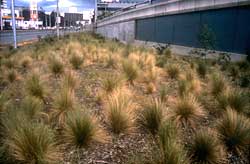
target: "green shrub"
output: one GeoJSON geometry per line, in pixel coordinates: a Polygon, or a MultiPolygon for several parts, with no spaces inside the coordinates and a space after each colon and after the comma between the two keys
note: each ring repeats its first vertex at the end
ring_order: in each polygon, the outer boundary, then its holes
{"type": "Polygon", "coordinates": [[[248,119],[241,114],[239,114],[231,109],[228,109],[225,113],[220,120],[217,125],[217,130],[219,134],[219,136],[221,140],[226,146],[229,150],[232,150],[237,152],[238,153],[245,152],[247,148],[247,147],[250,143],[250,134],[249,136],[250,128],[250,123],[248,119]]]}
{"type": "Polygon", "coordinates": [[[144,108],[141,112],[140,110],[139,119],[139,121],[140,125],[148,131],[153,135],[156,135],[160,127],[164,117],[163,113],[164,107],[165,109],[164,104],[160,103],[162,102],[156,99],[152,99],[151,102],[144,106],[144,108]]]}
{"type": "Polygon", "coordinates": [[[215,134],[215,133],[210,130],[202,130],[197,132],[196,132],[193,143],[192,144],[190,149],[193,162],[196,163],[204,163],[202,164],[208,163],[212,164],[223,163],[225,159],[225,153],[223,149],[223,147],[218,140],[216,135],[215,134]]]}

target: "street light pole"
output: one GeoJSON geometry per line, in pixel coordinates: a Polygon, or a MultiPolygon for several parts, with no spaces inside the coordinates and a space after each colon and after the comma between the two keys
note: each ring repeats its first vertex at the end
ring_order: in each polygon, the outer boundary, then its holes
{"type": "Polygon", "coordinates": [[[97,18],[97,0],[95,0],[95,12],[94,10],[95,17],[94,20],[96,24],[97,18]]]}
{"type": "Polygon", "coordinates": [[[0,28],[1,32],[3,29],[3,25],[2,12],[2,7],[3,3],[2,5],[2,0],[0,0],[0,25],[1,23],[0,28]]]}
{"type": "Polygon", "coordinates": [[[16,31],[16,26],[15,13],[14,4],[14,0],[11,0],[11,6],[12,20],[12,26],[13,32],[14,46],[15,50],[17,48],[17,44],[16,31]]]}
{"type": "Polygon", "coordinates": [[[57,33],[57,37],[59,40],[59,8],[58,3],[59,5],[59,0],[57,0],[57,14],[56,21],[57,33]]]}

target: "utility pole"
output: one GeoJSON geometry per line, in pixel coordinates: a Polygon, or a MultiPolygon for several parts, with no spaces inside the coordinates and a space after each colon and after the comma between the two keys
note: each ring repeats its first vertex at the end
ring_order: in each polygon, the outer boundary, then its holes
{"type": "Polygon", "coordinates": [[[58,40],[59,38],[59,34],[60,36],[59,31],[59,18],[60,20],[59,15],[59,8],[58,3],[59,5],[59,0],[57,0],[57,12],[56,21],[57,35],[58,40]]]}
{"type": "Polygon", "coordinates": [[[97,18],[97,0],[95,0],[95,9],[94,13],[95,17],[94,20],[96,24],[97,18]]]}
{"type": "Polygon", "coordinates": [[[1,32],[3,29],[3,25],[2,12],[2,0],[0,0],[0,25],[1,23],[0,28],[1,32]]]}
{"type": "Polygon", "coordinates": [[[11,6],[12,20],[12,28],[13,32],[14,46],[15,50],[17,48],[17,44],[16,31],[16,25],[15,14],[15,10],[14,5],[15,7],[14,0],[11,0],[11,6]]]}

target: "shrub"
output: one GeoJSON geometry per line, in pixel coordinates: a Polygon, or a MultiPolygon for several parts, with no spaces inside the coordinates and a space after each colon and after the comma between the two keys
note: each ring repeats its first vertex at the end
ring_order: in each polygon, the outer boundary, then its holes
{"type": "Polygon", "coordinates": [[[219,136],[221,140],[227,147],[230,150],[236,151],[238,153],[244,152],[247,148],[247,144],[248,146],[250,143],[250,134],[249,136],[250,128],[250,123],[248,119],[242,115],[237,113],[238,112],[231,110],[233,109],[227,109],[227,110],[220,120],[217,125],[217,130],[219,134],[219,136]]]}
{"type": "Polygon", "coordinates": [[[140,110],[139,119],[139,124],[149,132],[153,135],[156,135],[164,118],[163,111],[165,107],[164,106],[161,102],[160,100],[154,99],[152,101],[143,107],[145,108],[141,111],[140,110]]]}
{"type": "Polygon", "coordinates": [[[26,89],[29,94],[29,95],[42,99],[44,99],[46,93],[44,85],[37,74],[34,73],[32,74],[28,78],[26,82],[26,89]]]}
{"type": "Polygon", "coordinates": [[[64,132],[65,141],[77,147],[85,147],[87,146],[93,141],[103,142],[105,140],[105,136],[103,131],[96,125],[96,120],[94,117],[90,116],[90,114],[85,111],[83,112],[77,111],[73,111],[75,112],[71,112],[67,115],[66,122],[64,132]]]}
{"type": "Polygon", "coordinates": [[[110,93],[117,89],[122,83],[122,79],[119,77],[115,75],[111,74],[107,74],[102,81],[102,86],[103,90],[107,93],[110,93]]]}
{"type": "Polygon", "coordinates": [[[199,75],[201,78],[205,78],[208,71],[208,68],[206,63],[204,62],[200,62],[202,61],[198,62],[196,70],[199,75]]]}
{"type": "Polygon", "coordinates": [[[200,104],[199,104],[194,96],[190,95],[187,95],[182,98],[179,99],[176,104],[170,115],[177,123],[179,126],[179,124],[188,125],[194,126],[197,121],[202,117],[206,114],[205,113],[202,108],[200,104]]]}
{"type": "Polygon", "coordinates": [[[46,126],[42,124],[34,123],[29,123],[31,122],[20,125],[17,129],[13,130],[11,135],[6,136],[4,143],[6,145],[8,154],[12,159],[18,162],[22,163],[26,163],[30,164],[35,163],[56,163],[54,162],[60,159],[60,155],[58,147],[56,146],[55,139],[53,132],[46,126]]]}
{"type": "Polygon", "coordinates": [[[193,162],[196,163],[207,163],[214,164],[223,163],[225,158],[225,153],[223,147],[218,140],[216,135],[215,134],[215,133],[210,130],[200,130],[202,131],[198,131],[195,135],[194,140],[192,144],[190,149],[193,162]]]}
{"type": "Polygon", "coordinates": [[[63,73],[64,71],[64,66],[62,62],[58,59],[54,57],[52,57],[49,61],[49,67],[52,73],[56,76],[57,76],[63,73]]]}
{"type": "Polygon", "coordinates": [[[74,90],[76,87],[78,83],[77,80],[78,80],[74,72],[72,71],[67,71],[69,72],[65,73],[63,80],[63,87],[67,88],[71,90],[74,90]]]}
{"type": "Polygon", "coordinates": [[[21,106],[22,113],[23,111],[26,117],[27,116],[28,119],[31,119],[38,118],[38,117],[41,113],[42,115],[43,103],[41,100],[34,97],[27,97],[22,101],[21,106]]]}
{"type": "Polygon", "coordinates": [[[211,84],[211,91],[212,95],[216,96],[215,97],[217,96],[228,89],[228,87],[225,79],[219,74],[214,74],[212,75],[211,84]]]}
{"type": "Polygon", "coordinates": [[[165,67],[169,77],[173,79],[177,79],[179,77],[180,71],[179,65],[175,64],[167,64],[165,67]]]}
{"type": "Polygon", "coordinates": [[[122,63],[122,67],[126,77],[128,81],[132,84],[133,84],[134,80],[138,77],[139,73],[139,70],[137,66],[132,62],[128,60],[124,60],[122,63]]]}
{"type": "Polygon", "coordinates": [[[65,122],[65,118],[68,112],[75,110],[75,105],[74,94],[75,93],[70,90],[66,88],[64,89],[62,89],[59,94],[55,99],[55,100],[53,104],[53,110],[52,114],[53,118],[57,120],[59,125],[61,125],[65,122]]]}
{"type": "Polygon", "coordinates": [[[114,93],[108,97],[106,109],[106,118],[111,129],[115,134],[119,134],[123,132],[129,132],[132,130],[133,124],[133,119],[134,119],[132,111],[134,107],[134,106],[131,100],[128,96],[129,95],[122,94],[121,92],[118,92],[114,93]]]}
{"type": "Polygon", "coordinates": [[[70,62],[74,69],[79,69],[83,63],[84,62],[84,58],[78,55],[75,54],[71,56],[70,61],[70,62]]]}

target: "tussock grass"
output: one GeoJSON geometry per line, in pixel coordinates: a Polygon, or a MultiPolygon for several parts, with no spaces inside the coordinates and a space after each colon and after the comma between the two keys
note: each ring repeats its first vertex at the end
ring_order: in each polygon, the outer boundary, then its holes
{"type": "Polygon", "coordinates": [[[12,83],[18,79],[18,75],[16,70],[14,69],[9,69],[11,70],[7,70],[6,73],[6,79],[11,83],[12,83]]]}
{"type": "Polygon", "coordinates": [[[180,74],[180,69],[179,65],[175,64],[169,64],[165,65],[165,68],[168,75],[171,79],[178,79],[180,74]]]}
{"type": "Polygon", "coordinates": [[[36,119],[38,120],[44,116],[46,116],[46,118],[48,118],[47,114],[43,111],[44,106],[43,102],[39,99],[35,97],[27,96],[21,103],[20,108],[21,106],[21,113],[22,111],[24,115],[24,117],[25,115],[28,120],[32,120],[36,119]]]}
{"type": "Polygon", "coordinates": [[[150,133],[153,135],[155,135],[157,134],[160,127],[164,119],[164,112],[163,114],[165,107],[164,105],[160,100],[156,99],[152,99],[150,103],[149,103],[144,106],[142,111],[140,111],[138,121],[141,127],[145,129],[150,133]]]}
{"type": "Polygon", "coordinates": [[[80,69],[80,68],[84,62],[84,58],[79,55],[75,54],[73,54],[70,58],[70,62],[73,68],[76,69],[80,69]]]}
{"type": "Polygon", "coordinates": [[[66,142],[74,146],[79,147],[85,147],[89,146],[92,142],[105,142],[106,138],[107,138],[105,133],[104,132],[97,124],[96,118],[92,116],[84,110],[84,111],[77,110],[77,111],[70,112],[67,116],[65,124],[64,133],[64,137],[66,142]]]}
{"type": "Polygon", "coordinates": [[[250,123],[248,119],[249,118],[247,118],[241,114],[239,114],[231,109],[227,109],[220,120],[219,121],[216,126],[219,136],[220,140],[225,144],[228,149],[236,152],[240,154],[246,151],[247,147],[250,143],[250,134],[249,136],[250,128],[250,123]]]}
{"type": "Polygon", "coordinates": [[[74,72],[69,70],[70,71],[65,72],[63,79],[63,87],[66,88],[71,89],[69,90],[74,90],[78,85],[78,80],[79,80],[74,72]]]}
{"type": "Polygon", "coordinates": [[[192,144],[190,150],[192,158],[192,161],[195,163],[203,163],[217,164],[225,162],[225,153],[224,148],[219,141],[215,132],[211,130],[204,129],[197,132],[196,132],[193,143],[192,144]]]}
{"type": "Polygon", "coordinates": [[[156,163],[164,163],[183,164],[188,164],[189,162],[186,153],[181,145],[177,142],[176,137],[176,133],[177,133],[174,126],[171,122],[166,121],[161,127],[159,130],[159,139],[160,155],[160,159],[156,160],[159,161],[156,163]]]}
{"type": "Polygon", "coordinates": [[[26,69],[31,67],[32,59],[32,58],[28,56],[24,56],[21,61],[21,66],[26,69]]]}
{"type": "Polygon", "coordinates": [[[53,109],[52,116],[60,126],[64,124],[62,123],[65,123],[65,119],[67,114],[68,113],[75,110],[76,109],[76,105],[75,100],[74,93],[73,91],[66,88],[65,88],[60,91],[60,92],[56,97],[53,104],[53,109]]]}
{"type": "Polygon", "coordinates": [[[35,163],[56,163],[55,161],[61,160],[60,159],[60,153],[58,148],[56,144],[54,135],[51,129],[47,126],[40,123],[24,123],[26,124],[19,125],[18,128],[12,131],[11,135],[5,136],[7,137],[3,140],[7,148],[7,153],[12,159],[13,160],[17,162],[30,164],[35,163]]]}
{"type": "Polygon", "coordinates": [[[26,81],[26,89],[29,95],[42,99],[44,99],[46,94],[46,91],[43,81],[42,82],[38,74],[36,73],[32,73],[28,78],[26,81]]]}
{"type": "Polygon", "coordinates": [[[107,75],[103,78],[102,83],[102,87],[104,91],[108,94],[111,93],[117,89],[121,86],[122,86],[123,80],[122,78],[116,75],[112,74],[105,74],[107,75]]]}
{"type": "Polygon", "coordinates": [[[191,127],[194,127],[197,121],[199,121],[204,115],[205,117],[205,112],[200,104],[194,96],[190,95],[187,95],[182,98],[179,98],[176,103],[173,110],[171,111],[170,116],[171,118],[175,120],[175,122],[179,125],[191,125],[191,127]]]}
{"type": "Polygon", "coordinates": [[[209,64],[203,61],[199,61],[197,64],[196,70],[198,74],[201,78],[205,78],[208,72],[208,68],[207,64],[209,64]]]}
{"type": "Polygon", "coordinates": [[[168,91],[168,86],[164,85],[163,84],[160,88],[159,93],[159,95],[161,102],[166,102],[167,101],[168,91]]]}
{"type": "Polygon", "coordinates": [[[228,84],[227,84],[225,79],[221,76],[223,75],[218,74],[214,74],[212,75],[211,84],[211,91],[212,95],[216,96],[215,97],[222,93],[223,92],[225,92],[228,88],[228,84]]]}
{"type": "Polygon", "coordinates": [[[219,102],[219,107],[224,110],[225,110],[229,107],[237,111],[242,113],[247,112],[248,112],[249,106],[249,101],[247,95],[243,93],[243,92],[236,89],[233,89],[229,91],[225,91],[220,94],[217,98],[218,104],[219,102]]]}
{"type": "Polygon", "coordinates": [[[49,59],[49,63],[48,64],[51,72],[56,76],[61,75],[64,71],[64,66],[62,62],[62,60],[61,62],[58,58],[54,57],[52,57],[49,59]]]}
{"type": "Polygon", "coordinates": [[[128,60],[124,59],[122,62],[122,64],[123,72],[124,72],[127,79],[132,85],[133,83],[137,78],[139,74],[139,70],[138,68],[133,61],[128,60]]]}
{"type": "Polygon", "coordinates": [[[2,63],[2,66],[3,64],[6,68],[11,69],[15,69],[13,68],[17,67],[17,61],[13,58],[4,58],[1,63],[2,63]]]}
{"type": "Polygon", "coordinates": [[[131,132],[132,129],[133,131],[134,124],[133,126],[134,121],[134,117],[133,110],[135,107],[130,98],[124,91],[118,91],[109,96],[106,105],[106,119],[110,127],[112,132],[116,134],[131,132]]]}

